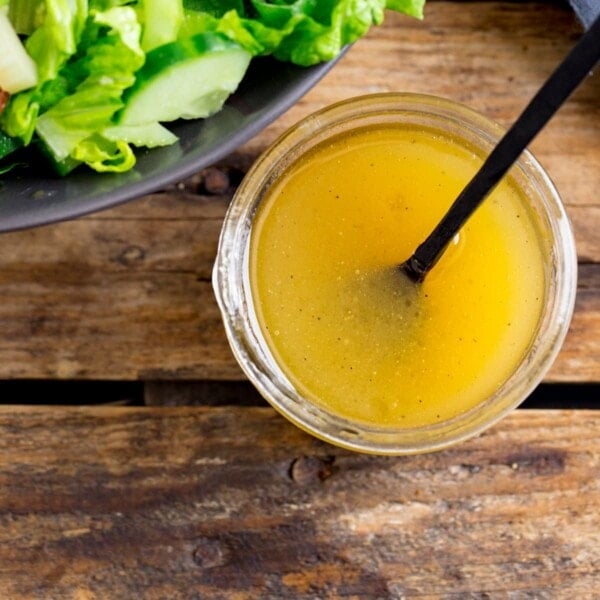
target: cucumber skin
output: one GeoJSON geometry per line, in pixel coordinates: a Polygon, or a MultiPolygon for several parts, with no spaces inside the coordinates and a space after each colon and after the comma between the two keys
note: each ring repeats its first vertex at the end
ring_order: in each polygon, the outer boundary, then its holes
{"type": "MultiPolygon", "coordinates": [[[[136,116],[131,115],[135,112],[132,106],[136,101],[136,96],[144,94],[148,88],[164,77],[168,76],[171,71],[190,63],[195,60],[201,60],[205,57],[213,58],[222,53],[236,51],[245,52],[241,46],[220,33],[206,32],[169,43],[154,49],[147,53],[145,63],[137,73],[135,83],[125,91],[122,98],[125,105],[116,118],[116,123],[120,125],[139,124],[150,121],[141,120],[136,116]]],[[[229,95],[234,90],[230,88],[225,96],[229,95]]],[[[172,94],[176,96],[178,90],[174,89],[172,94]]],[[[217,87],[214,91],[218,92],[223,90],[217,87]]],[[[248,63],[251,58],[248,53],[248,63]]],[[[182,117],[186,118],[200,118],[198,117],[182,117]]]]}
{"type": "Polygon", "coordinates": [[[0,131],[0,160],[22,147],[24,145],[20,139],[11,137],[4,133],[5,132],[0,131]]]}
{"type": "Polygon", "coordinates": [[[178,138],[170,131],[158,123],[148,123],[150,124],[138,126],[116,126],[107,128],[103,132],[104,137],[114,141],[122,140],[134,146],[139,147],[143,146],[149,148],[160,147],[170,145],[176,142],[178,138]]]}
{"type": "Polygon", "coordinates": [[[131,96],[166,69],[189,59],[193,59],[211,52],[217,52],[240,49],[239,45],[220,33],[208,32],[194,35],[188,38],[169,43],[154,49],[147,53],[145,63],[136,74],[136,81],[133,86],[126,91],[124,95],[125,102],[131,96]]]}
{"type": "Polygon", "coordinates": [[[52,153],[44,144],[40,144],[39,149],[41,153],[50,165],[54,172],[59,176],[64,177],[70,173],[82,163],[68,156],[61,160],[56,159],[52,153]]]}

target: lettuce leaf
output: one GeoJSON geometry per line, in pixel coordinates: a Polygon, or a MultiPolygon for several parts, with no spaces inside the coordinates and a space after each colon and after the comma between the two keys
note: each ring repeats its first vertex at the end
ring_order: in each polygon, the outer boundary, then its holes
{"type": "Polygon", "coordinates": [[[287,7],[282,6],[274,7],[267,2],[256,0],[252,2],[259,12],[263,23],[277,25],[287,17],[286,26],[293,29],[280,43],[273,53],[277,59],[305,66],[332,59],[339,53],[342,47],[355,41],[366,33],[371,25],[381,23],[384,15],[385,0],[346,0],[338,1],[330,0],[313,4],[307,0],[299,0],[287,7]]]}
{"type": "Polygon", "coordinates": [[[370,27],[382,23],[386,8],[422,19],[425,0],[162,0],[0,0],[0,6],[7,5],[26,37],[25,47],[38,69],[37,87],[12,96],[0,117],[0,131],[26,146],[36,139],[62,173],[83,162],[100,171],[123,171],[132,167],[136,159],[129,144],[154,146],[173,142],[175,137],[157,123],[148,123],[143,130],[127,131],[119,130],[114,116],[123,108],[124,91],[134,84],[137,71],[144,65],[146,51],[174,40],[183,40],[199,33],[216,32],[225,35],[254,56],[271,55],[280,60],[306,66],[333,59],[346,46],[366,34],[370,27]]]}
{"type": "Polygon", "coordinates": [[[395,10],[422,19],[425,0],[281,0],[277,1],[251,0],[252,16],[248,16],[249,11],[237,9],[215,11],[211,0],[196,0],[186,3],[186,20],[182,29],[185,35],[211,30],[225,34],[254,55],[272,54],[280,60],[303,66],[308,66],[333,59],[344,47],[365,35],[371,26],[380,24],[383,20],[385,9],[395,10]]]}
{"type": "Polygon", "coordinates": [[[424,11],[425,0],[387,0],[386,4],[386,8],[392,10],[406,14],[415,18],[422,19],[424,11]]]}
{"type": "MultiPolygon", "coordinates": [[[[87,17],[87,0],[45,0],[43,23],[26,40],[25,47],[29,55],[36,63],[38,75],[37,87],[14,96],[2,114],[1,124],[8,135],[19,138],[27,145],[32,139],[36,122],[48,83],[56,78],[60,69],[75,52],[87,17]]],[[[31,0],[32,11],[37,9],[39,2],[31,0]]],[[[57,90],[51,85],[53,94],[57,90]]]]}
{"type": "Polygon", "coordinates": [[[144,63],[144,55],[140,46],[141,29],[135,11],[130,6],[116,6],[102,12],[94,12],[83,35],[83,53],[80,59],[68,68],[72,79],[78,75],[83,78],[72,92],[62,98],[37,119],[36,132],[58,162],[70,156],[78,161],[87,163],[97,170],[125,170],[131,167],[132,153],[126,143],[121,144],[103,138],[100,132],[112,124],[112,117],[123,106],[122,93],[135,82],[135,73],[144,63]]]}
{"type": "Polygon", "coordinates": [[[144,25],[141,45],[144,51],[147,52],[155,48],[173,41],[176,39],[182,24],[184,15],[183,6],[181,0],[142,0],[141,5],[142,15],[141,19],[144,25]]]}
{"type": "Polygon", "coordinates": [[[244,4],[244,0],[183,0],[183,6],[185,10],[204,13],[216,17],[221,17],[232,9],[242,16],[246,16],[246,9],[244,4]]]}

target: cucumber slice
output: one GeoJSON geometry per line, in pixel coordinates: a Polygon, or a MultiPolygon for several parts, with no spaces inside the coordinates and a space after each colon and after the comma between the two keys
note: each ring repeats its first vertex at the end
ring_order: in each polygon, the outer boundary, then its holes
{"type": "Polygon", "coordinates": [[[141,44],[144,51],[146,52],[176,40],[181,25],[184,19],[184,13],[182,0],[142,0],[141,4],[143,15],[143,32],[141,44]]]}
{"type": "Polygon", "coordinates": [[[220,110],[227,97],[237,88],[247,69],[251,55],[234,42],[219,33],[202,33],[161,46],[147,53],[145,65],[136,73],[136,82],[124,95],[125,106],[118,117],[119,125],[138,125],[155,121],[166,122],[182,119],[204,118],[220,110]]]}
{"type": "Polygon", "coordinates": [[[37,83],[37,71],[35,63],[27,53],[11,24],[4,10],[0,10],[0,88],[12,94],[16,93],[35,86],[37,83]]]}
{"type": "Polygon", "coordinates": [[[52,169],[56,174],[62,177],[66,176],[82,163],[81,162],[68,156],[59,160],[43,142],[39,142],[38,149],[43,157],[45,158],[52,169]]]}
{"type": "Polygon", "coordinates": [[[107,128],[101,134],[112,141],[117,141],[121,140],[138,147],[146,147],[151,148],[170,145],[176,142],[179,139],[173,133],[158,123],[154,122],[140,125],[119,125],[107,128]]]}

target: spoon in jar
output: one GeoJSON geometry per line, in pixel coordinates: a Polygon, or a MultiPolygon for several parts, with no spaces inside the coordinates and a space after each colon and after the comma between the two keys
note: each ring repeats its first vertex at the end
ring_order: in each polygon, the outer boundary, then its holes
{"type": "Polygon", "coordinates": [[[543,85],[512,126],[495,147],[479,170],[455,200],[446,214],[425,240],[417,248],[411,257],[399,266],[401,271],[416,283],[422,282],[426,275],[437,262],[452,239],[463,225],[499,182],[529,144],[588,74],[600,59],[600,15],[543,85]]]}

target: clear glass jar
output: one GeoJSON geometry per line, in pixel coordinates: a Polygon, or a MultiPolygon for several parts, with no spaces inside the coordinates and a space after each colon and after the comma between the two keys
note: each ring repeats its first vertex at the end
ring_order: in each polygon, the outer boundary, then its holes
{"type": "Polygon", "coordinates": [[[354,422],[327,411],[305,398],[295,389],[276,362],[264,338],[255,314],[249,278],[249,247],[254,215],[271,183],[303,154],[325,140],[358,127],[373,125],[406,123],[444,132],[475,147],[484,155],[488,154],[503,134],[502,128],[487,118],[464,106],[445,99],[425,95],[390,93],[358,97],[333,105],[307,117],[285,133],[257,160],[237,191],[224,221],[213,277],[213,284],[230,345],[237,360],[249,379],[272,406],[299,427],[325,441],[356,451],[395,455],[435,451],[475,435],[493,424],[522,402],[539,383],[557,355],[568,329],[573,310],[576,290],[577,264],[574,240],[568,219],[556,189],[540,165],[529,152],[524,152],[510,174],[528,197],[541,224],[545,255],[548,260],[545,304],[536,339],[518,367],[493,395],[483,399],[474,408],[449,420],[418,428],[374,427],[354,422]]]}

